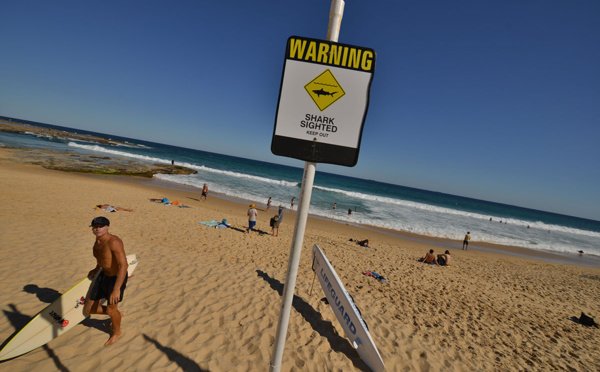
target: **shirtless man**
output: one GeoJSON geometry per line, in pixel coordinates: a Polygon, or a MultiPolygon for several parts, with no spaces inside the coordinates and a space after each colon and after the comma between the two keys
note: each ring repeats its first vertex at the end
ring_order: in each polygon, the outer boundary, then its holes
{"type": "Polygon", "coordinates": [[[200,199],[200,200],[204,199],[204,201],[206,201],[208,192],[208,187],[206,183],[203,186],[202,193],[200,199]]]}
{"type": "Polygon", "coordinates": [[[446,250],[444,254],[439,254],[437,257],[438,264],[442,266],[449,266],[452,260],[451,254],[450,254],[449,250],[446,250]]]}
{"type": "Polygon", "coordinates": [[[439,266],[433,249],[431,249],[426,255],[425,257],[420,260],[425,263],[430,264],[434,263],[439,266]]]}
{"type": "Polygon", "coordinates": [[[90,296],[84,307],[84,313],[89,315],[96,314],[109,315],[112,322],[112,334],[104,346],[108,346],[116,342],[122,334],[121,327],[121,323],[122,313],[117,309],[118,303],[122,300],[127,281],[127,271],[128,265],[122,240],[108,232],[110,223],[108,219],[104,217],[97,217],[92,220],[90,227],[92,227],[92,233],[97,237],[93,249],[93,254],[97,261],[96,267],[88,273],[88,278],[92,279],[100,271],[97,279],[94,283],[90,292],[90,296]],[[102,299],[106,299],[108,301],[106,306],[100,306],[102,299]]]}

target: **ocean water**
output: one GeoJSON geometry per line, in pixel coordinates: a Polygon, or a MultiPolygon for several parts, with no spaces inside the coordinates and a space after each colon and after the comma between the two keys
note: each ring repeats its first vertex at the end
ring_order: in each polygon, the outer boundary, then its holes
{"type": "MultiPolygon", "coordinates": [[[[596,221],[423,190],[396,185],[320,172],[318,164],[310,206],[310,214],[329,219],[433,237],[456,240],[459,248],[466,232],[470,231],[473,243],[483,242],[520,247],[543,251],[574,254],[581,250],[588,254],[600,256],[600,222],[596,221]],[[348,215],[349,208],[353,214],[348,215]]],[[[59,138],[30,134],[15,134],[0,132],[0,146],[22,148],[50,148],[56,150],[130,158],[148,162],[170,164],[173,159],[176,164],[188,167],[198,171],[196,175],[158,175],[154,177],[178,184],[201,188],[205,182],[212,191],[234,198],[265,205],[270,196],[273,206],[282,205],[289,209],[292,197],[296,198],[296,209],[298,204],[303,169],[190,149],[39,123],[28,122],[35,125],[44,126],[67,131],[59,138]],[[69,136],[68,132],[94,135],[125,142],[126,144],[105,145],[77,140],[69,136]]]]}

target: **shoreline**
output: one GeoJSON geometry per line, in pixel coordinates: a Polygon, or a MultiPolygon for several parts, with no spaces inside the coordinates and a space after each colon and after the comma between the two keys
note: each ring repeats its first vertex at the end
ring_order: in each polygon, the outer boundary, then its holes
{"type": "MultiPolygon", "coordinates": [[[[480,242],[472,243],[469,244],[469,251],[481,251],[514,256],[528,259],[532,259],[561,264],[565,264],[589,267],[600,267],[600,256],[590,255],[584,255],[556,252],[548,250],[538,250],[521,247],[500,245],[491,243],[480,242]]],[[[365,230],[401,239],[434,246],[445,249],[449,249],[462,250],[462,242],[448,239],[427,236],[392,230],[366,225],[350,223],[343,221],[335,220],[311,214],[309,214],[309,219],[314,219],[349,226],[353,226],[365,230]]],[[[193,193],[200,193],[200,189],[195,187],[181,184],[174,182],[153,178],[151,179],[132,179],[128,181],[136,183],[141,183],[153,187],[157,187],[193,193]]],[[[241,199],[232,197],[222,194],[211,192],[211,196],[230,201],[244,206],[253,201],[258,206],[266,209],[266,203],[241,199]]],[[[289,214],[290,210],[286,207],[285,211],[289,214]]],[[[295,209],[292,214],[296,215],[297,209],[295,209]]]]}
{"type": "MultiPolygon", "coordinates": [[[[88,225],[93,218],[106,215],[110,220],[110,232],[123,240],[126,254],[136,254],[140,262],[118,309],[125,311],[122,336],[115,345],[103,347],[110,334],[110,320],[97,314],[48,344],[1,364],[13,372],[62,369],[69,370],[119,370],[134,365],[140,370],[267,370],[274,342],[295,220],[285,213],[278,237],[270,235],[269,218],[277,212],[260,205],[256,233],[246,234],[248,206],[242,201],[227,200],[209,192],[207,201],[200,201],[200,189],[176,190],[138,178],[63,172],[11,161],[0,148],[0,203],[3,207],[3,222],[0,226],[0,279],[3,284],[0,299],[4,315],[0,317],[0,341],[5,341],[22,328],[33,316],[87,275],[96,264],[92,250],[94,238],[88,225]],[[106,213],[93,209],[100,202],[136,210],[106,213]],[[198,223],[226,218],[232,228],[218,229],[198,223]],[[190,208],[153,203],[149,199],[166,197],[190,208]]],[[[310,217],[305,232],[281,370],[311,370],[363,371],[367,369],[339,325],[334,308],[322,301],[325,289],[320,286],[312,269],[311,247],[318,243],[361,312],[388,371],[423,370],[435,371],[508,370],[593,370],[600,360],[600,342],[597,331],[576,321],[582,312],[599,320],[600,268],[555,263],[480,250],[452,249],[452,266],[440,267],[416,261],[430,248],[441,254],[439,245],[415,242],[383,232],[310,217]],[[371,248],[361,247],[348,238],[369,238],[371,248]],[[388,282],[381,282],[366,274],[366,270],[383,275],[388,282]]]]}
{"type": "MultiPolygon", "coordinates": [[[[523,247],[511,246],[482,242],[471,242],[469,248],[473,251],[483,251],[554,263],[575,265],[589,267],[600,267],[600,256],[582,254],[565,253],[542,249],[538,250],[523,247]]],[[[309,213],[309,218],[334,223],[345,226],[353,226],[360,229],[396,238],[434,246],[439,248],[448,249],[462,250],[462,242],[453,240],[422,235],[372,226],[331,219],[309,213]]],[[[194,194],[200,193],[200,189],[195,187],[161,179],[122,174],[73,172],[92,177],[99,177],[109,180],[117,180],[177,191],[186,192],[194,194]]],[[[1,150],[13,161],[23,164],[31,164],[45,168],[41,163],[32,161],[24,157],[22,149],[3,148],[1,150]],[[11,153],[12,149],[19,153],[11,153]]],[[[238,198],[214,192],[210,192],[213,197],[233,202],[239,205],[246,205],[251,202],[266,209],[266,203],[238,198]]],[[[134,167],[137,162],[129,160],[129,166],[134,167]]],[[[63,157],[62,162],[70,161],[70,157],[63,157]]],[[[52,169],[59,171],[66,171],[61,169],[52,169]]],[[[289,207],[285,212],[290,213],[289,207]]],[[[107,159],[115,157],[102,157],[107,159]]],[[[48,150],[51,155],[53,150],[48,150]]],[[[296,214],[297,208],[292,213],[296,214]]]]}

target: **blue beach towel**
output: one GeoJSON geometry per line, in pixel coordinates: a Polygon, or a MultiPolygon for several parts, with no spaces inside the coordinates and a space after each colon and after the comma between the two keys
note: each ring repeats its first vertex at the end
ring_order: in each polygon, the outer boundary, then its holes
{"type": "Polygon", "coordinates": [[[378,273],[367,270],[368,271],[363,272],[363,275],[374,277],[376,279],[381,282],[387,283],[387,281],[384,277],[379,274],[378,273]]]}
{"type": "Polygon", "coordinates": [[[218,221],[201,221],[198,223],[211,227],[215,227],[221,223],[218,221]]]}
{"type": "Polygon", "coordinates": [[[221,222],[217,221],[200,221],[199,223],[210,227],[221,228],[229,228],[230,226],[231,225],[227,224],[227,220],[225,219],[224,218],[221,222]]]}

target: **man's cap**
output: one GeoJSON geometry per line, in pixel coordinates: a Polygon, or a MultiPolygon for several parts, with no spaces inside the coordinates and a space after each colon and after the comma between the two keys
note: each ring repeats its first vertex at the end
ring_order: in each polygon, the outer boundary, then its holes
{"type": "Polygon", "coordinates": [[[110,225],[110,221],[105,217],[97,217],[92,220],[90,227],[95,226],[108,226],[110,225]]]}

